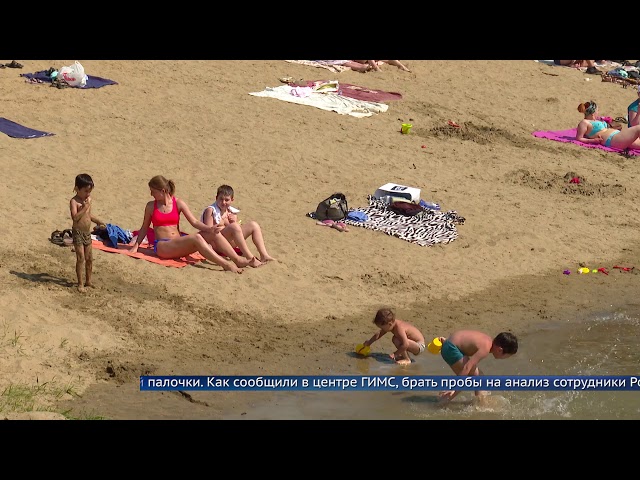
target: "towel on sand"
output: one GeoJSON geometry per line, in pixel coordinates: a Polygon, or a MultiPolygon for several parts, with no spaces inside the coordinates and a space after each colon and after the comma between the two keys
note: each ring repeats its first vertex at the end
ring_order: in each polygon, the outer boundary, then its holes
{"type": "MultiPolygon", "coordinates": [[[[99,88],[108,85],[117,85],[118,83],[112,80],[94,76],[88,75],[87,82],[84,87],[71,87],[74,88],[80,88],[84,89],[91,88],[99,88]]],[[[46,74],[46,71],[38,71],[34,73],[28,73],[20,74],[20,76],[25,77],[29,79],[35,79],[40,80],[46,83],[52,83],[52,79],[46,74]]]]}
{"type": "Polygon", "coordinates": [[[46,136],[51,136],[56,134],[37,130],[26,127],[2,117],[0,117],[0,132],[4,133],[9,136],[13,138],[34,138],[46,136]]]}
{"type": "MultiPolygon", "coordinates": [[[[389,101],[400,100],[402,99],[402,94],[395,92],[389,92],[381,90],[370,89],[370,88],[342,82],[338,82],[338,89],[341,93],[339,94],[342,96],[364,101],[382,103],[389,101]]],[[[312,87],[332,82],[325,80],[315,80],[311,81],[302,81],[288,84],[291,86],[307,86],[312,87]]]]}
{"type": "MultiPolygon", "coordinates": [[[[384,201],[368,195],[369,206],[365,207],[351,208],[347,217],[343,222],[348,225],[362,227],[366,229],[376,230],[384,233],[421,246],[431,246],[437,244],[446,244],[458,239],[457,225],[464,225],[465,219],[454,210],[444,212],[427,209],[413,216],[408,216],[394,213],[384,201]],[[366,217],[366,220],[352,219],[354,214],[366,217]]],[[[315,218],[315,212],[310,212],[306,215],[311,218],[315,218]]]]}
{"type": "MultiPolygon", "coordinates": [[[[598,144],[585,144],[575,139],[577,130],[578,129],[574,128],[573,129],[553,131],[537,131],[532,133],[533,136],[539,138],[544,138],[565,143],[572,143],[583,147],[594,148],[611,152],[622,153],[624,150],[613,148],[598,144]]],[[[629,149],[627,154],[634,155],[640,155],[640,150],[636,149],[629,149]]]]}
{"type": "Polygon", "coordinates": [[[129,251],[130,245],[123,244],[119,244],[119,248],[111,248],[101,241],[93,240],[92,243],[93,248],[107,252],[123,254],[131,257],[145,260],[154,263],[170,267],[180,268],[189,265],[194,265],[206,259],[197,252],[187,256],[176,259],[162,259],[155,254],[152,247],[147,244],[142,244],[136,253],[132,253],[129,251]]]}
{"type": "Polygon", "coordinates": [[[371,116],[375,113],[382,113],[388,111],[388,105],[381,103],[364,101],[339,95],[340,94],[330,92],[324,93],[312,92],[309,96],[301,97],[293,95],[292,91],[295,87],[288,85],[284,85],[276,87],[267,87],[264,91],[258,92],[251,92],[250,95],[261,97],[270,97],[289,102],[294,103],[312,106],[324,110],[333,111],[342,115],[348,115],[361,118],[371,116]]]}

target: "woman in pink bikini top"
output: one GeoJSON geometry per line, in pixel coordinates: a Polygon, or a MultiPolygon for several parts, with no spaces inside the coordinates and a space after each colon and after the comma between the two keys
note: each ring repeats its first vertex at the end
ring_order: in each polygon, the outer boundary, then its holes
{"type": "MultiPolygon", "coordinates": [[[[199,233],[191,234],[181,233],[179,227],[180,214],[182,213],[187,220],[195,229],[214,232],[217,227],[209,227],[200,221],[194,216],[185,202],[174,196],[175,190],[174,182],[160,175],[151,178],[148,184],[153,201],[149,201],[145,208],[144,218],[135,243],[130,251],[133,253],[137,252],[139,246],[147,235],[149,227],[153,223],[153,236],[154,252],[161,258],[179,258],[193,253],[198,252],[208,260],[220,266],[226,271],[242,273],[242,269],[233,261],[227,260],[217,253],[212,248],[199,233]]],[[[229,257],[238,261],[243,267],[244,259],[238,255],[229,244],[229,252],[222,252],[225,254],[230,253],[229,257]]]]}

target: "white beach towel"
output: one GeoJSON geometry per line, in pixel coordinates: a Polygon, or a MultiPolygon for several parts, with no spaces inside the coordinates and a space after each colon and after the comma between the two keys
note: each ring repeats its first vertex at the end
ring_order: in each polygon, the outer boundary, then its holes
{"type": "Polygon", "coordinates": [[[329,92],[324,93],[312,92],[308,97],[301,97],[292,95],[292,89],[295,88],[288,85],[284,85],[276,87],[267,87],[264,91],[248,93],[253,96],[274,98],[288,102],[311,106],[328,111],[333,111],[342,115],[348,115],[360,118],[363,117],[369,117],[376,113],[385,113],[388,109],[388,105],[380,103],[359,100],[329,92]]]}

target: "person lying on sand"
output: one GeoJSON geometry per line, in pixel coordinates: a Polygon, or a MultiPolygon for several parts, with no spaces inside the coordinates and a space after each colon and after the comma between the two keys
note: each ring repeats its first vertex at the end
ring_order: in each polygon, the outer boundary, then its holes
{"type": "Polygon", "coordinates": [[[635,126],[621,130],[609,127],[607,123],[602,120],[598,120],[598,107],[595,102],[592,101],[579,104],[577,108],[579,112],[584,113],[584,119],[578,124],[575,139],[583,143],[603,145],[609,147],[624,150],[629,148],[640,149],[640,125],[635,126]]]}
{"type": "Polygon", "coordinates": [[[355,62],[369,66],[368,70],[381,71],[380,65],[384,63],[395,66],[404,71],[409,72],[411,71],[398,60],[352,60],[355,62]]]}

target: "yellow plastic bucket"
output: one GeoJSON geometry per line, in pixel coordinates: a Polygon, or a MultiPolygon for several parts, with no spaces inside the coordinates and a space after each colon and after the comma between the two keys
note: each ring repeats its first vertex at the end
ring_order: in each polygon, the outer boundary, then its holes
{"type": "Polygon", "coordinates": [[[440,353],[442,347],[442,343],[438,337],[436,337],[428,344],[427,348],[432,354],[436,354],[440,353]]]}

